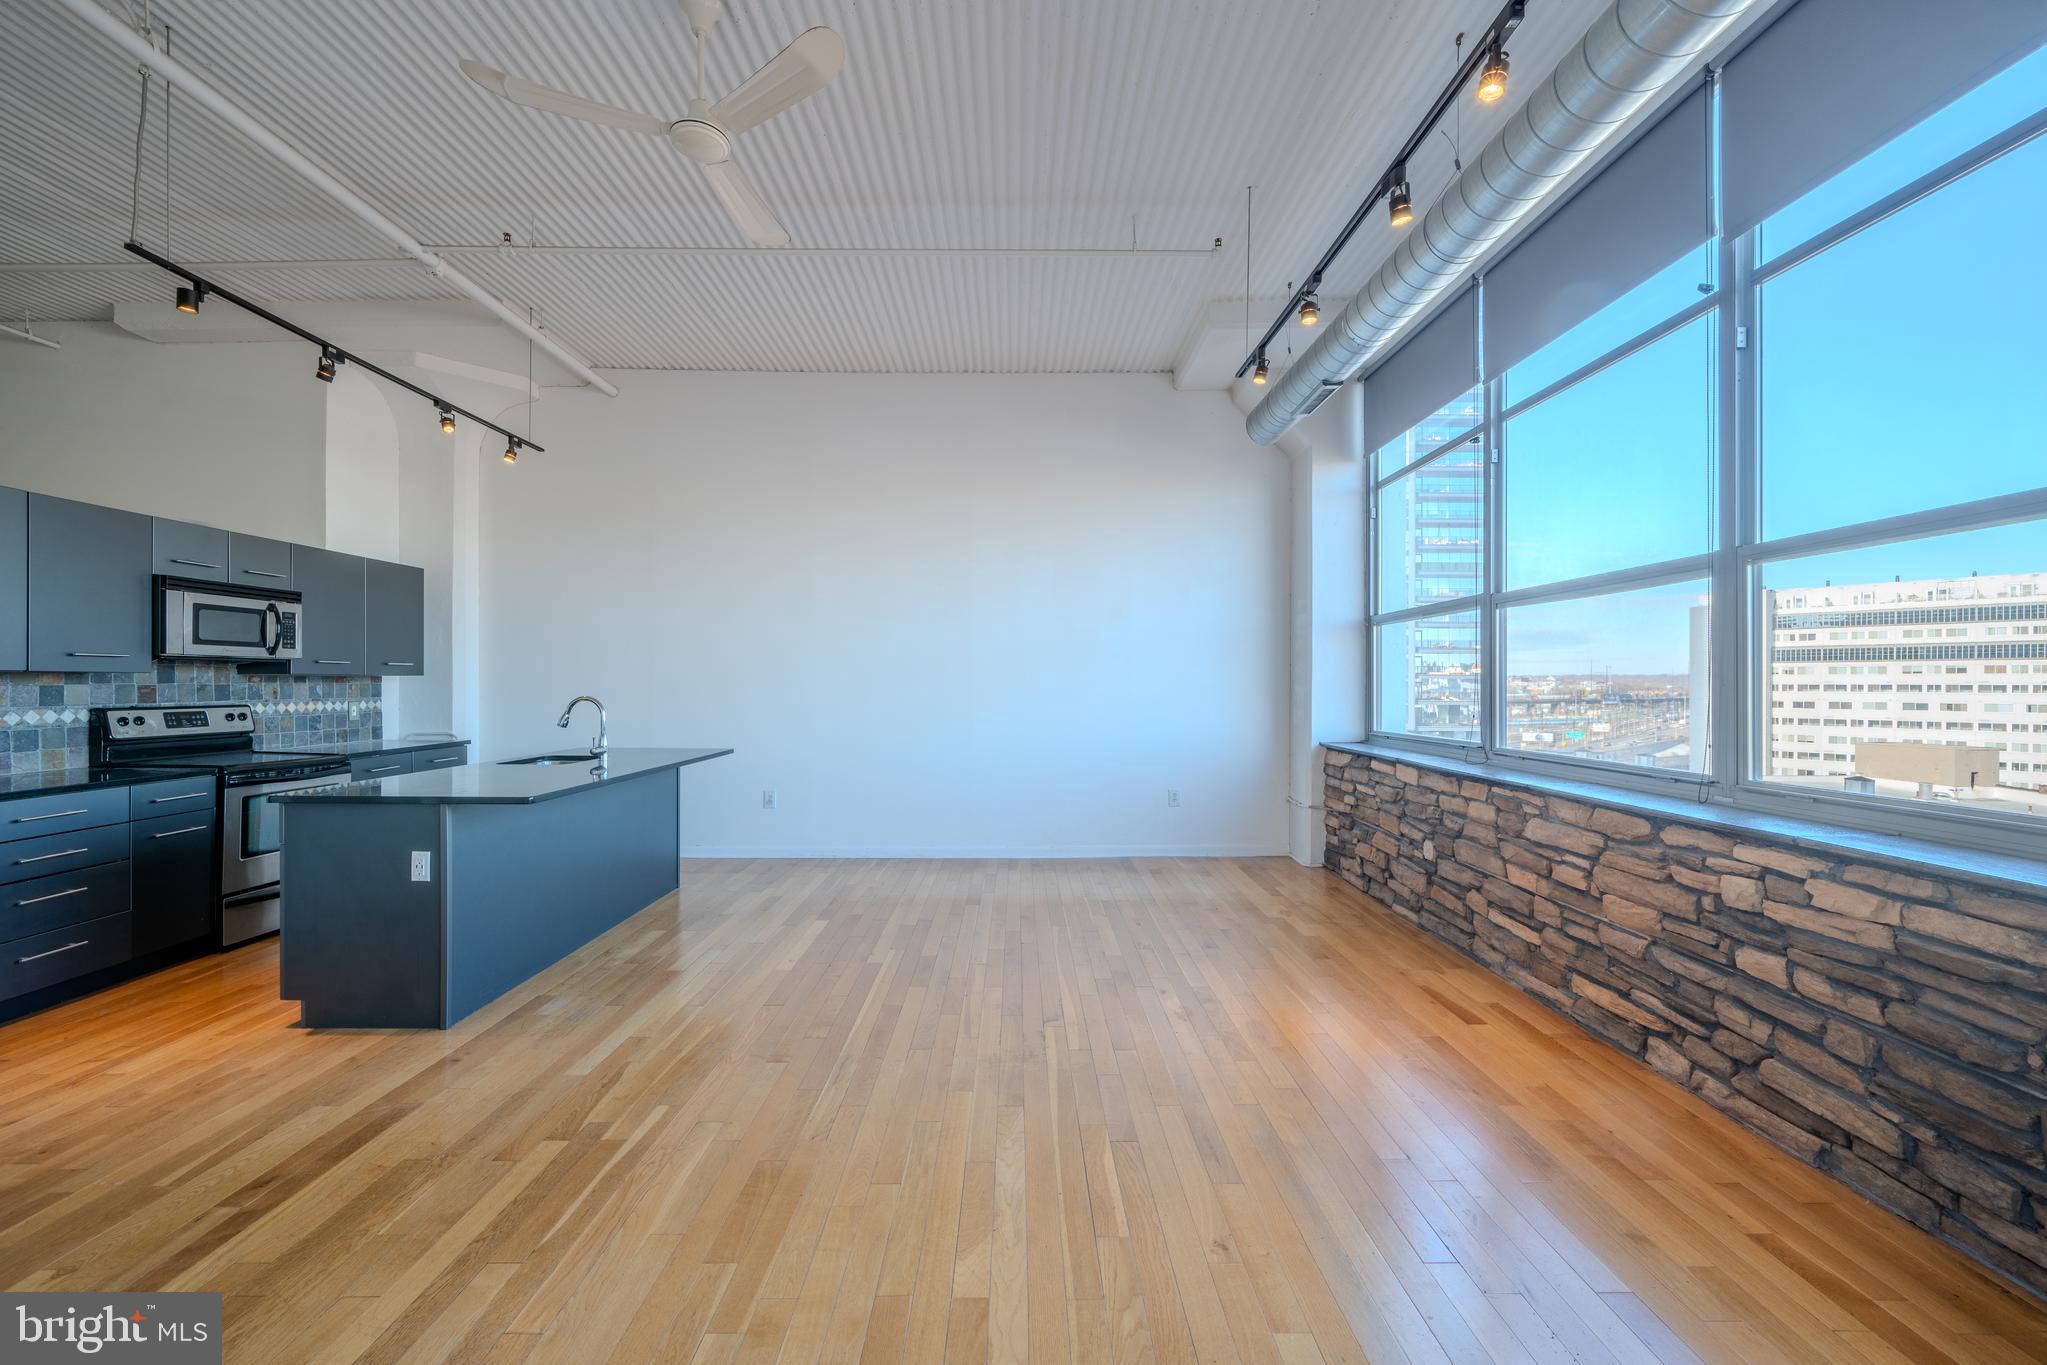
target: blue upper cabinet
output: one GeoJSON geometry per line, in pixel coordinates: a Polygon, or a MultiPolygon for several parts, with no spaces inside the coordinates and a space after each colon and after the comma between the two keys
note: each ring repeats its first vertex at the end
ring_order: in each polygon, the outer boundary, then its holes
{"type": "Polygon", "coordinates": [[[152,571],[156,574],[188,579],[223,583],[229,581],[229,532],[216,528],[155,517],[152,521],[152,571]]]}
{"type": "Polygon", "coordinates": [[[302,657],[292,662],[292,674],[304,676],[367,676],[376,673],[366,653],[365,616],[365,562],[361,557],[300,545],[295,549],[294,566],[298,587],[303,595],[302,657]]]}
{"type": "Polygon", "coordinates": [[[401,676],[423,675],[424,625],[423,617],[424,597],[423,571],[416,567],[371,559],[366,562],[366,630],[369,667],[360,671],[370,675],[401,676]]]}
{"type": "Polygon", "coordinates": [[[228,573],[226,581],[237,588],[252,591],[271,589],[291,589],[296,587],[292,543],[239,533],[228,535],[228,573]]]}
{"type": "Polygon", "coordinates": [[[33,493],[27,497],[28,670],[39,672],[141,672],[152,665],[150,618],[151,521],[147,516],[33,493]]]}
{"type": "Polygon", "coordinates": [[[20,490],[0,488],[0,672],[24,671],[27,666],[27,495],[20,490]]]}

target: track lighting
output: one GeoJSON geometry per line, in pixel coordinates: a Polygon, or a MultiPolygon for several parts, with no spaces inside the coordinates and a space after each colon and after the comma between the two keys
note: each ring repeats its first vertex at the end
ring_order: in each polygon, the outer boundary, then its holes
{"type": "Polygon", "coordinates": [[[332,383],[335,376],[336,369],[340,362],[337,352],[331,347],[323,347],[315,372],[316,378],[323,382],[332,383]]]}
{"type": "Polygon", "coordinates": [[[1388,191],[1388,212],[1390,225],[1395,228],[1403,228],[1409,225],[1413,219],[1411,191],[1404,163],[1394,169],[1392,181],[1388,191]]]}
{"type": "Polygon", "coordinates": [[[1252,375],[1252,384],[1262,387],[1267,385],[1269,372],[1267,360],[1262,352],[1258,358],[1257,363],[1252,375]]]}
{"type": "Polygon", "coordinates": [[[517,461],[517,452],[521,443],[517,438],[508,438],[508,443],[501,457],[503,462],[509,465],[514,465],[517,461]]]}
{"type": "Polygon", "coordinates": [[[197,315],[204,301],[206,291],[204,285],[183,285],[176,289],[176,310],[191,315],[197,315]]]}
{"type": "Polygon", "coordinates": [[[1302,299],[1298,312],[1298,321],[1301,326],[1313,328],[1319,321],[1319,308],[1312,291],[1302,299]]]}
{"type": "Polygon", "coordinates": [[[1488,104],[1498,102],[1506,94],[1509,66],[1507,55],[1496,38],[1490,48],[1486,64],[1482,71],[1475,94],[1479,102],[1488,104]]]}
{"type": "Polygon", "coordinates": [[[439,426],[444,435],[452,435],[456,430],[456,423],[452,412],[444,407],[439,410],[439,426]]]}

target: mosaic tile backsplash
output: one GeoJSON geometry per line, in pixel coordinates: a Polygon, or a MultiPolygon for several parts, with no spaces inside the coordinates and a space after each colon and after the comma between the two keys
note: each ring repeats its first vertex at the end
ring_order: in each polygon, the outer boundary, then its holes
{"type": "Polygon", "coordinates": [[[382,681],[376,678],[299,678],[239,674],[234,663],[164,662],[148,673],[0,673],[0,772],[88,766],[87,717],[91,707],[136,704],[247,704],[256,721],[256,741],[260,747],[312,749],[382,738],[382,681]]]}

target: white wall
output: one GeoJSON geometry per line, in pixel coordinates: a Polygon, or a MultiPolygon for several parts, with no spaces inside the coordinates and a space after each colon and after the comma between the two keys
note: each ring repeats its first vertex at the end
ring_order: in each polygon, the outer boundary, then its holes
{"type": "Polygon", "coordinates": [[[551,724],[568,696],[588,690],[607,700],[618,745],[731,745],[738,753],[683,774],[683,842],[692,852],[918,854],[1274,853],[1286,850],[1290,497],[1287,461],[1248,442],[1225,394],[1173,392],[1164,376],[900,376],[631,373],[618,376],[621,398],[550,391],[539,406],[545,454],[481,472],[483,757],[497,758],[588,739],[587,710],[566,734],[551,724]],[[780,809],[762,810],[762,790],[776,790],[780,809]]]}
{"type": "Polygon", "coordinates": [[[0,338],[0,484],[132,510],[315,544],[325,543],[325,387],[312,380],[308,348],[302,343],[171,345],[144,341],[105,322],[37,323],[37,331],[63,343],[58,351],[0,338]]]}

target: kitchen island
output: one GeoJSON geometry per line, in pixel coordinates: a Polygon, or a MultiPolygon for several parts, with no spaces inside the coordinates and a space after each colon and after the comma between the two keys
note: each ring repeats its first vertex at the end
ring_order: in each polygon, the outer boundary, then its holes
{"type": "Polygon", "coordinates": [[[730,749],[613,749],[604,760],[582,756],[451,768],[287,793],[275,798],[283,813],[280,996],[300,1001],[303,1023],[313,1027],[447,1028],[679,886],[678,770],[731,753],[730,749]]]}

